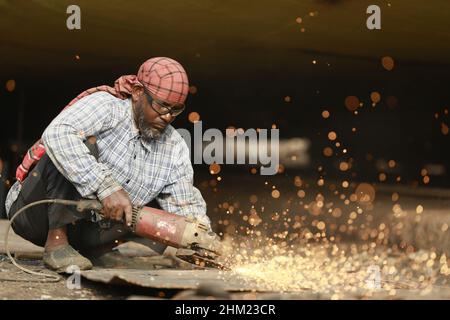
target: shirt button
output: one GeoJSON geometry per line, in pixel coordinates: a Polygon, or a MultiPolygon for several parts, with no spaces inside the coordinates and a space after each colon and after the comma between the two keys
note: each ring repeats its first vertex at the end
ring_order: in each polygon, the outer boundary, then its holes
{"type": "Polygon", "coordinates": [[[129,184],[130,180],[128,180],[127,179],[126,184],[129,184]]]}
{"type": "Polygon", "coordinates": [[[136,159],[136,153],[134,156],[134,159],[136,159]]]}

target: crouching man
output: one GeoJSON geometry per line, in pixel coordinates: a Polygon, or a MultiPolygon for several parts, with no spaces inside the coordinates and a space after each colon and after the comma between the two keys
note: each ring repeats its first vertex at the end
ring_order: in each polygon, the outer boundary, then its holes
{"type": "Polygon", "coordinates": [[[105,227],[104,220],[86,219],[86,213],[78,213],[74,207],[57,204],[39,205],[31,208],[16,218],[12,226],[16,233],[35,244],[45,248],[44,262],[47,267],[54,270],[63,270],[70,265],[77,265],[83,270],[92,268],[91,261],[79,253],[90,248],[107,244],[127,236],[128,230],[124,224],[131,225],[132,205],[143,206],[155,199],[162,209],[175,214],[195,217],[210,227],[210,221],[206,214],[206,205],[198,189],[193,186],[193,170],[187,145],[181,136],[170,124],[185,108],[184,104],[189,88],[186,72],[178,62],[168,58],[159,57],[147,60],[140,68],[137,75],[122,76],[115,83],[115,87],[103,86],[89,89],[73,100],[51,123],[46,129],[40,141],[31,148],[17,172],[19,178],[8,193],[6,207],[9,217],[29,203],[44,199],[62,199],[77,200],[82,198],[99,199],[103,206],[103,214],[112,225],[105,227]],[[31,164],[35,165],[27,175],[31,164]]]}

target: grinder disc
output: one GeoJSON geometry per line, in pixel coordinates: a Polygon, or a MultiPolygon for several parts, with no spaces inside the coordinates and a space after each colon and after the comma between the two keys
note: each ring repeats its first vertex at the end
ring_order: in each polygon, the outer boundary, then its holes
{"type": "Polygon", "coordinates": [[[208,268],[214,268],[222,270],[230,270],[229,268],[222,264],[216,261],[215,260],[217,256],[216,254],[203,249],[197,251],[186,249],[178,249],[175,256],[189,263],[194,264],[201,267],[208,268]]]}

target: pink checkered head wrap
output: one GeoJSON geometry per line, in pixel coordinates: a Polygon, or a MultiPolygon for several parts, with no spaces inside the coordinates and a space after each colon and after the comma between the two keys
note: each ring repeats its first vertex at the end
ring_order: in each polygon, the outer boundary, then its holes
{"type": "Polygon", "coordinates": [[[70,106],[80,99],[92,93],[100,91],[106,91],[119,98],[124,99],[130,95],[133,85],[145,85],[148,90],[159,99],[171,103],[184,103],[187,97],[189,89],[189,85],[186,72],[180,63],[170,58],[162,57],[150,58],[142,64],[139,69],[137,75],[128,75],[122,76],[115,81],[114,88],[106,85],[100,86],[86,90],[70,102],[67,107],[70,106]]]}
{"type": "Polygon", "coordinates": [[[137,75],[133,75],[123,76],[116,80],[115,85],[116,91],[129,94],[133,85],[138,84],[144,84],[149,91],[159,99],[171,103],[184,103],[187,97],[189,89],[187,74],[183,67],[176,61],[170,58],[159,57],[149,59],[140,66],[137,75]]]}
{"type": "MultiPolygon", "coordinates": [[[[189,85],[186,72],[180,63],[170,58],[162,57],[156,57],[147,60],[139,68],[137,75],[128,75],[122,76],[115,81],[114,88],[106,85],[98,86],[87,90],[83,92],[71,101],[64,109],[69,107],[82,98],[90,94],[101,91],[105,91],[121,99],[126,99],[131,93],[133,85],[143,85],[158,99],[171,103],[184,103],[187,97],[189,89],[189,85]]],[[[26,177],[30,169],[45,153],[45,148],[40,139],[27,152],[21,164],[16,171],[16,179],[22,182],[26,177]]]]}

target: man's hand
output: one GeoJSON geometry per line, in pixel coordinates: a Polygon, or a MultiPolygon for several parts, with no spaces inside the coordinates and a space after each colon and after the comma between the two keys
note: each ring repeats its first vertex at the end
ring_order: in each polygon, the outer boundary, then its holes
{"type": "Polygon", "coordinates": [[[120,221],[122,220],[125,212],[125,219],[128,226],[132,225],[131,224],[132,216],[132,205],[129,197],[127,193],[122,189],[115,192],[102,200],[103,209],[102,212],[106,218],[112,219],[120,221]]]}

